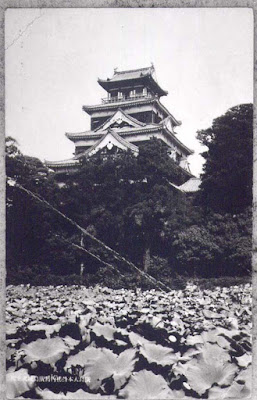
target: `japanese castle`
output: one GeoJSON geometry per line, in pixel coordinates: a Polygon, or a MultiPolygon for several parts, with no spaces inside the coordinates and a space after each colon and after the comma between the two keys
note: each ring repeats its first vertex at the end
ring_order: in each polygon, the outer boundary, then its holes
{"type": "Polygon", "coordinates": [[[100,104],[94,105],[85,105],[81,108],[91,117],[90,130],[77,133],[66,133],[67,138],[73,142],[75,146],[74,157],[67,160],[51,162],[47,160],[46,165],[58,173],[68,173],[78,169],[81,157],[90,157],[99,151],[112,154],[121,150],[131,150],[136,156],[141,145],[154,137],[160,140],[166,144],[170,156],[185,173],[189,180],[194,179],[191,173],[187,159],[193,152],[180,141],[176,136],[175,128],[182,124],[165,107],[160,100],[161,96],[165,96],[169,93],[160,87],[156,79],[154,65],[149,66],[151,67],[122,71],[115,69],[112,78],[98,79],[98,83],[106,92],[107,97],[102,99],[100,104]]]}

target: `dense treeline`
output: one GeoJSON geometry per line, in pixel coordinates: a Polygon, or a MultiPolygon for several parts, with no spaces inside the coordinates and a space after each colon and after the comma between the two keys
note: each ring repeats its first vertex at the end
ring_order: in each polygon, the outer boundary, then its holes
{"type": "Polygon", "coordinates": [[[166,283],[181,276],[198,277],[241,276],[249,274],[251,267],[251,192],[252,170],[252,105],[245,104],[232,108],[223,116],[214,120],[211,128],[198,132],[198,138],[209,149],[203,154],[206,160],[200,190],[197,195],[185,195],[172,186],[170,182],[180,185],[188,178],[167,154],[166,147],[155,138],[141,147],[137,158],[128,152],[121,152],[114,157],[103,157],[98,153],[89,160],[84,159],[78,172],[65,176],[52,174],[39,160],[21,154],[14,140],[7,137],[6,169],[9,182],[7,190],[7,283],[83,283],[87,284],[98,283],[114,286],[145,284],[129,266],[115,258],[110,252],[87,236],[82,238],[81,232],[52,210],[16,186],[16,182],[45,199],[64,214],[76,222],[89,233],[102,241],[142,269],[166,283]],[[92,254],[111,264],[121,272],[125,278],[110,270],[95,258],[92,254]],[[78,245],[92,253],[88,254],[71,244],[78,245]]]}

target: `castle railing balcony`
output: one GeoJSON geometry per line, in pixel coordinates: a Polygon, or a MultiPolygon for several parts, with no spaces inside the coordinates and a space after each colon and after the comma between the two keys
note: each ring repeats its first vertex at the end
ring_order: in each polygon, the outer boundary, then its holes
{"type": "Polygon", "coordinates": [[[147,95],[139,94],[141,95],[125,96],[121,97],[115,96],[117,97],[103,98],[101,99],[103,104],[112,103],[120,102],[129,101],[140,99],[145,99],[152,98],[154,97],[150,94],[145,94],[147,95]]]}

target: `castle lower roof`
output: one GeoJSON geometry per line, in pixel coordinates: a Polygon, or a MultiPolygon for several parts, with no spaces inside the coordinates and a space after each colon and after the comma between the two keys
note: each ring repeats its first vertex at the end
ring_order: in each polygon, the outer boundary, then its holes
{"type": "MultiPolygon", "coordinates": [[[[194,152],[186,146],[171,132],[161,123],[157,124],[152,123],[138,128],[129,128],[125,127],[123,128],[119,128],[115,131],[122,137],[131,136],[143,133],[151,133],[160,132],[164,131],[171,139],[176,145],[182,149],[189,155],[193,154],[194,152]]],[[[68,138],[72,141],[76,142],[78,140],[96,139],[97,140],[101,138],[102,136],[106,134],[106,131],[96,131],[98,132],[90,131],[87,131],[79,133],[66,133],[67,138],[68,138]]]]}
{"type": "Polygon", "coordinates": [[[131,150],[133,152],[138,152],[138,147],[131,143],[127,141],[123,138],[116,132],[110,129],[92,146],[84,152],[78,155],[77,156],[78,159],[86,155],[87,155],[96,149],[105,138],[109,135],[110,135],[115,139],[123,146],[127,149],[131,150]]]}
{"type": "Polygon", "coordinates": [[[90,115],[94,113],[95,111],[112,110],[117,110],[117,108],[124,109],[133,107],[139,105],[144,105],[156,103],[160,108],[161,110],[165,112],[167,116],[170,116],[175,126],[177,126],[181,125],[181,121],[178,121],[167,109],[159,100],[157,97],[150,97],[152,98],[147,97],[149,98],[145,98],[134,100],[129,100],[119,101],[111,103],[100,104],[96,105],[83,105],[82,107],[83,111],[87,112],[90,115]]]}
{"type": "Polygon", "coordinates": [[[184,192],[190,193],[197,192],[199,190],[201,182],[201,179],[196,177],[193,177],[187,181],[178,188],[184,192]]]}
{"type": "Polygon", "coordinates": [[[78,159],[73,158],[71,159],[55,161],[47,161],[46,159],[45,164],[50,168],[54,168],[71,167],[78,165],[80,163],[78,159]]]}

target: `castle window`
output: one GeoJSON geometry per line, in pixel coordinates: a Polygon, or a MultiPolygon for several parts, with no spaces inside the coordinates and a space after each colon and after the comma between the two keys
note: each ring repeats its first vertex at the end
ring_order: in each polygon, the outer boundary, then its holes
{"type": "Polygon", "coordinates": [[[147,95],[147,88],[145,86],[143,89],[143,95],[147,95]]]}
{"type": "Polygon", "coordinates": [[[123,97],[123,93],[119,91],[118,94],[118,99],[122,99],[123,97]]]}

